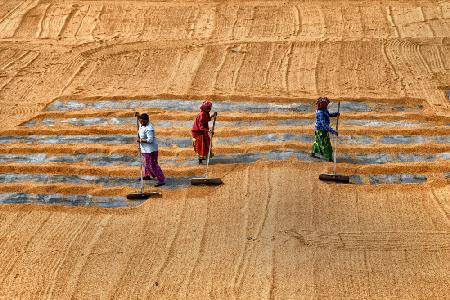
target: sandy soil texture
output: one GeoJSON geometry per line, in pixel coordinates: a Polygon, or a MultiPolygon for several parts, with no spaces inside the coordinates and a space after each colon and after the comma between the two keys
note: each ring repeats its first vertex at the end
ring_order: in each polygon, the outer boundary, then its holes
{"type": "Polygon", "coordinates": [[[450,242],[448,215],[448,186],[432,188],[407,187],[379,188],[333,186],[319,182],[310,175],[321,170],[316,167],[293,164],[281,165],[262,163],[236,170],[223,178],[227,185],[210,190],[200,189],[183,190],[154,200],[135,210],[98,211],[90,209],[72,209],[9,205],[0,210],[2,249],[0,256],[2,286],[1,295],[7,297],[100,298],[116,297],[121,298],[288,298],[445,298],[448,290],[448,257],[450,242]]]}
{"type": "MultiPolygon", "coordinates": [[[[32,133],[49,136],[106,134],[104,125],[79,127],[61,123],[49,128],[44,121],[94,117],[130,117],[131,109],[49,111],[49,107],[54,100],[199,99],[222,101],[273,103],[311,103],[321,94],[337,100],[360,101],[374,105],[405,105],[412,110],[389,112],[351,112],[345,117],[352,122],[342,130],[342,136],[364,135],[375,140],[374,145],[342,145],[344,154],[411,153],[438,155],[450,152],[444,138],[449,135],[450,101],[445,93],[450,89],[450,1],[110,1],[0,0],[0,137],[28,137],[32,132],[22,125],[33,120],[39,123],[32,133]],[[399,145],[379,142],[389,134],[424,136],[424,142],[399,145]],[[412,126],[363,127],[354,120],[365,120],[413,122],[412,126]]],[[[400,185],[332,185],[317,181],[318,173],[330,171],[330,164],[290,160],[214,166],[214,175],[221,176],[226,185],[215,188],[186,188],[163,191],[163,195],[133,209],[119,209],[9,204],[0,204],[0,298],[42,299],[172,298],[205,299],[397,298],[445,299],[450,288],[450,160],[373,165],[341,164],[340,171],[346,174],[373,174],[424,173],[430,179],[424,184],[400,185]]],[[[271,120],[270,126],[218,128],[217,137],[228,138],[273,133],[307,134],[311,126],[274,125],[278,120],[312,118],[314,112],[258,113],[231,111],[220,114],[228,122],[271,120]]],[[[37,165],[9,162],[0,164],[0,173],[30,173],[135,176],[137,167],[95,167],[82,163],[45,163],[37,165]]],[[[136,154],[126,145],[56,145],[34,144],[26,148],[18,141],[0,146],[0,154],[136,154]]],[[[109,196],[126,194],[130,189],[68,184],[44,184],[21,182],[10,184],[0,183],[0,193],[23,191],[31,193],[89,193],[109,196]]],[[[218,145],[217,153],[234,154],[285,148],[309,151],[308,142],[288,141],[281,143],[250,142],[218,145]]],[[[191,120],[195,112],[153,108],[156,122],[181,122],[191,120]]],[[[193,154],[189,148],[162,146],[161,157],[183,159],[193,154]]],[[[190,134],[188,129],[175,125],[157,129],[160,137],[180,138],[190,134]]],[[[196,166],[167,167],[168,176],[193,176],[202,170],[196,166]]],[[[132,135],[132,125],[113,126],[108,133],[132,135]]]]}

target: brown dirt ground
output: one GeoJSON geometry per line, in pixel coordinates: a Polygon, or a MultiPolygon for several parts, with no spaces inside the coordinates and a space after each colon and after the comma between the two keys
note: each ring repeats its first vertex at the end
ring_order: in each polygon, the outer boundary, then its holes
{"type": "MultiPolygon", "coordinates": [[[[450,287],[450,186],[439,177],[424,185],[378,187],[329,185],[318,181],[317,174],[328,169],[327,165],[288,161],[283,163],[266,162],[218,169],[215,174],[221,176],[227,184],[213,189],[193,188],[167,192],[136,209],[105,209],[26,205],[0,205],[0,298],[78,298],[245,298],[249,299],[350,298],[404,298],[439,299],[448,298],[450,287]]],[[[198,98],[269,101],[311,101],[321,94],[336,99],[367,99],[371,101],[415,103],[425,101],[428,117],[409,115],[412,120],[449,118],[450,102],[444,93],[450,86],[450,1],[110,1],[0,0],[0,125],[4,131],[22,135],[16,125],[37,115],[55,99],[198,98]]],[[[413,164],[411,169],[449,171],[449,161],[437,165],[413,164]]],[[[25,166],[0,165],[2,172],[25,166]]],[[[377,172],[376,168],[365,166],[361,172],[377,172]]],[[[410,167],[393,165],[397,170],[410,167]]],[[[61,146],[61,152],[73,150],[61,146]]],[[[229,118],[243,116],[237,112],[229,118]]],[[[46,188],[27,186],[31,190],[46,188]]]]}

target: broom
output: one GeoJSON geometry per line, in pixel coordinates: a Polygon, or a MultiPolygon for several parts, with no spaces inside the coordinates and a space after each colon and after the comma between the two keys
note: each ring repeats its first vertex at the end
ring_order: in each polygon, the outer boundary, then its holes
{"type": "Polygon", "coordinates": [[[205,173],[204,177],[194,178],[191,179],[191,185],[220,185],[224,182],[219,178],[208,178],[208,167],[210,159],[212,144],[212,138],[214,134],[215,123],[216,121],[216,116],[214,116],[213,125],[211,131],[211,136],[206,166],[205,173]]]}
{"type": "MultiPolygon", "coordinates": [[[[334,163],[333,170],[333,174],[321,174],[319,175],[319,179],[325,181],[331,181],[341,183],[349,183],[349,176],[344,175],[336,174],[336,162],[337,142],[337,136],[335,136],[334,139],[334,144],[333,159],[334,163]]],[[[336,121],[336,132],[338,132],[339,115],[338,115],[336,121]]],[[[338,113],[340,112],[340,102],[338,102],[338,113]]]]}
{"type": "MultiPolygon", "coordinates": [[[[140,191],[135,193],[131,193],[126,196],[128,200],[145,200],[155,195],[159,195],[159,193],[157,192],[144,192],[143,170],[142,156],[141,155],[140,143],[137,143],[138,147],[138,158],[140,161],[140,191]]],[[[137,112],[136,111],[135,115],[137,123],[138,139],[139,137],[139,113],[137,112]]]]}

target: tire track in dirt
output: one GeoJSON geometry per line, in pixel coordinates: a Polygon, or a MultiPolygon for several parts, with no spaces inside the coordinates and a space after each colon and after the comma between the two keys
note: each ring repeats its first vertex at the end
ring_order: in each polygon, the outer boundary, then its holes
{"type": "Polygon", "coordinates": [[[79,228],[74,228],[73,234],[68,243],[64,244],[63,251],[64,252],[63,256],[57,262],[56,268],[55,266],[52,271],[53,274],[49,274],[50,279],[49,281],[50,285],[42,292],[42,296],[47,296],[52,297],[54,292],[57,279],[59,272],[63,265],[66,259],[69,257],[71,249],[81,234],[85,232],[90,221],[90,216],[87,220],[83,220],[84,222],[80,224],[79,228]]]}
{"type": "Polygon", "coordinates": [[[103,6],[96,4],[89,4],[88,7],[86,14],[83,17],[79,23],[79,27],[78,27],[74,37],[78,40],[83,39],[95,40],[94,39],[93,32],[95,28],[94,26],[91,26],[91,24],[96,22],[98,19],[103,6]]]}
{"type": "Polygon", "coordinates": [[[72,6],[69,13],[64,19],[63,23],[56,37],[57,39],[61,39],[74,17],[78,11],[77,7],[74,7],[72,4],[72,6]]]}
{"type": "Polygon", "coordinates": [[[424,61],[426,61],[426,63],[429,67],[430,72],[435,73],[445,73],[447,70],[445,66],[445,64],[441,56],[439,48],[430,48],[429,46],[425,45],[420,45],[419,51],[421,52],[421,56],[424,61]]]}
{"type": "MultiPolygon", "coordinates": [[[[106,70],[105,68],[108,67],[109,69],[110,65],[105,65],[104,68],[98,69],[95,73],[90,76],[94,76],[98,77],[99,76],[99,72],[102,73],[107,71],[99,71],[102,69],[106,70]]],[[[286,82],[286,80],[284,80],[285,84],[291,84],[290,83],[291,79],[289,79],[287,83],[286,82]]],[[[68,86],[72,85],[74,85],[70,83],[70,79],[68,84],[68,86]]],[[[92,64],[92,69],[90,70],[94,70],[95,65],[94,67],[92,64]]],[[[126,78],[127,80],[131,80],[130,78],[126,78]]],[[[269,88],[273,87],[272,83],[271,86],[269,88]]],[[[288,68],[289,71],[292,68],[288,68]]],[[[269,71],[273,73],[273,70],[269,71]]],[[[319,78],[318,80],[317,78],[318,82],[320,82],[319,78]]],[[[241,85],[239,82],[239,87],[241,85]]],[[[246,64],[244,61],[243,64],[246,64]]],[[[266,78],[266,82],[268,81],[266,78]]],[[[228,71],[225,72],[228,73],[228,71]]],[[[173,52],[176,53],[178,52],[173,52]]],[[[238,81],[240,82],[241,80],[238,81]]],[[[247,61],[246,59],[245,61],[247,61]]],[[[391,64],[392,66],[392,63],[391,64]]],[[[172,65],[173,67],[173,64],[172,65]]],[[[281,86],[280,87],[281,89],[281,86]]]]}
{"type": "Polygon", "coordinates": [[[52,39],[56,39],[60,36],[61,30],[65,27],[65,23],[69,17],[71,20],[72,7],[62,7],[58,5],[51,5],[46,12],[45,18],[43,19],[41,29],[42,27],[39,37],[42,38],[52,39]]]}
{"type": "Polygon", "coordinates": [[[3,70],[8,71],[8,69],[10,69],[14,70],[14,68],[10,68],[10,66],[14,66],[15,63],[22,60],[22,58],[28,55],[31,51],[21,51],[23,52],[19,55],[10,60],[7,64],[2,67],[3,70]]]}
{"type": "MultiPolygon", "coordinates": [[[[166,271],[170,274],[166,280],[163,270],[160,277],[156,276],[161,269],[161,265],[165,263],[170,267],[171,263],[165,262],[168,257],[168,248],[178,231],[178,224],[183,221],[181,217],[184,211],[189,211],[190,215],[192,208],[198,208],[195,205],[186,207],[183,201],[170,203],[171,208],[169,214],[165,209],[164,203],[158,203],[150,210],[146,210],[141,219],[141,223],[145,221],[142,234],[139,237],[135,251],[131,256],[128,267],[123,273],[121,281],[118,281],[115,292],[110,295],[122,298],[133,297],[147,297],[164,292],[158,289],[164,289],[165,283],[169,279],[179,278],[179,275],[183,274],[183,270],[179,273],[172,271],[166,271]],[[157,235],[163,231],[165,235],[162,235],[155,240],[155,234],[157,235]],[[159,222],[164,218],[165,222],[159,222]],[[177,225],[172,228],[171,225],[177,225]],[[151,271],[148,267],[151,266],[151,271]]],[[[182,191],[180,198],[186,198],[186,191],[182,191]]],[[[174,286],[174,290],[180,288],[179,282],[174,286]]],[[[183,230],[189,230],[189,226],[183,224],[186,228],[183,230]]],[[[179,250],[175,249],[177,254],[173,259],[178,256],[179,250]]],[[[180,241],[186,241],[183,235],[180,241]]],[[[183,269],[187,264],[182,264],[183,269]]],[[[185,246],[184,242],[179,246],[185,246]]],[[[187,254],[190,251],[183,251],[187,254]]]]}
{"type": "Polygon", "coordinates": [[[356,232],[344,232],[336,234],[329,234],[322,232],[311,232],[305,231],[300,233],[293,231],[287,231],[286,234],[293,238],[297,239],[306,246],[311,247],[332,247],[350,250],[355,250],[378,251],[382,250],[395,251],[415,250],[432,251],[446,251],[450,249],[449,236],[449,232],[366,232],[362,233],[356,232]]]}
{"type": "Polygon", "coordinates": [[[387,42],[383,42],[382,46],[384,58],[387,63],[388,63],[394,75],[393,81],[400,81],[401,90],[400,90],[405,98],[406,96],[406,88],[404,83],[403,82],[403,77],[400,77],[394,66],[394,65],[392,61],[389,57],[388,52],[388,46],[390,46],[390,42],[389,45],[387,42]]]}
{"type": "Polygon", "coordinates": [[[228,47],[226,47],[224,52],[222,55],[220,62],[215,70],[215,73],[214,80],[212,83],[212,85],[213,93],[217,93],[218,91],[220,92],[217,87],[219,75],[223,68],[227,59],[228,53],[229,55],[228,47]]]}
{"type": "MultiPolygon", "coordinates": [[[[173,258],[175,254],[174,249],[176,247],[176,243],[175,242],[179,239],[180,229],[181,231],[182,222],[186,215],[186,203],[187,199],[185,197],[184,201],[182,211],[176,226],[176,230],[169,243],[167,248],[167,252],[166,252],[160,265],[156,273],[155,278],[158,282],[162,279],[161,276],[169,264],[169,261],[173,258]]],[[[144,295],[148,295],[149,291],[149,287],[147,287],[144,291],[144,295]]]]}
{"type": "Polygon", "coordinates": [[[231,90],[234,94],[236,92],[236,88],[243,65],[245,61],[246,57],[246,51],[244,48],[243,53],[240,57],[239,55],[239,62],[237,65],[237,69],[231,73],[233,73],[233,74],[231,86],[231,90]]]}
{"type": "Polygon", "coordinates": [[[5,16],[0,20],[0,31],[1,33],[0,38],[6,38],[13,37],[15,32],[22,22],[25,14],[30,10],[37,6],[40,2],[40,0],[37,0],[32,2],[28,1],[22,1],[17,7],[12,10],[5,16]]]}
{"type": "MultiPolygon", "coordinates": [[[[69,78],[68,82],[64,85],[60,92],[61,95],[64,95],[66,90],[70,87],[77,78],[78,75],[88,68],[89,64],[89,62],[87,61],[83,61],[73,75],[69,78]]],[[[88,77],[86,77],[85,82],[87,81],[88,77]]]]}
{"type": "Polygon", "coordinates": [[[81,274],[78,284],[82,286],[88,285],[97,286],[102,286],[102,291],[94,289],[86,292],[78,292],[75,297],[89,297],[87,298],[97,297],[101,294],[112,295],[116,289],[116,286],[127,269],[127,267],[136,248],[136,241],[130,237],[138,236],[143,230],[141,220],[143,219],[135,219],[130,223],[128,216],[119,215],[115,215],[109,224],[108,224],[92,250],[81,274]],[[105,272],[103,266],[105,264],[115,271],[111,273],[105,272]],[[127,231],[122,230],[125,226],[129,226],[127,231]],[[118,240],[123,241],[118,244],[114,241],[118,240]],[[108,276],[108,283],[103,279],[108,276]],[[99,273],[101,276],[94,275],[99,273]]]}
{"type": "Polygon", "coordinates": [[[80,278],[84,268],[88,261],[89,257],[99,240],[110,221],[111,221],[112,217],[111,215],[106,215],[101,217],[98,219],[99,224],[90,233],[92,234],[86,244],[83,245],[82,251],[83,255],[78,259],[73,267],[70,276],[66,280],[66,288],[63,293],[69,297],[75,297],[80,278]]]}
{"type": "MultiPolygon", "coordinates": [[[[249,221],[249,203],[250,185],[250,174],[248,168],[244,174],[243,179],[242,186],[247,188],[244,194],[244,206],[242,207],[242,211],[245,211],[245,215],[244,222],[243,226],[242,226],[244,234],[241,238],[244,239],[249,239],[248,233],[249,227],[248,229],[249,221]]],[[[238,295],[238,282],[247,252],[248,251],[249,243],[243,243],[243,247],[241,249],[240,254],[237,260],[237,264],[233,266],[233,275],[231,284],[232,286],[234,300],[238,295]]]]}
{"type": "Polygon", "coordinates": [[[26,60],[21,60],[20,63],[21,63],[19,67],[16,69],[20,70],[18,72],[18,74],[22,72],[31,65],[39,58],[41,54],[38,52],[32,51],[29,53],[30,55],[25,56],[26,60]]]}
{"type": "Polygon", "coordinates": [[[283,79],[283,89],[285,93],[285,94],[289,95],[290,93],[289,82],[288,77],[291,70],[292,59],[292,55],[294,47],[294,43],[290,43],[290,45],[286,54],[286,58],[283,58],[283,62],[285,69],[283,79]]]}
{"type": "MultiPolygon", "coordinates": [[[[266,171],[263,176],[265,183],[265,189],[256,192],[260,195],[261,203],[255,203],[257,210],[256,215],[251,217],[250,227],[248,227],[246,247],[242,259],[241,263],[238,269],[236,280],[234,286],[236,286],[238,290],[243,290],[249,276],[254,280],[259,280],[264,281],[268,280],[263,275],[255,274],[253,269],[257,263],[258,265],[256,253],[265,255],[264,251],[257,251],[259,247],[259,241],[265,240],[267,237],[263,233],[267,225],[268,219],[272,220],[272,217],[274,213],[273,209],[269,210],[269,206],[273,208],[272,198],[272,183],[269,181],[270,173],[266,171]]],[[[261,293],[266,293],[270,294],[270,287],[268,291],[261,291],[261,293]]],[[[272,266],[267,266],[268,269],[272,269],[272,266]]],[[[240,297],[241,293],[237,295],[240,297]]]]}
{"type": "MultiPolygon", "coordinates": [[[[185,207],[186,212],[180,220],[180,229],[175,243],[172,249],[173,256],[167,258],[167,265],[155,279],[163,289],[168,288],[166,283],[171,282],[170,290],[165,293],[172,297],[180,297],[195,292],[195,288],[198,284],[195,280],[199,275],[197,272],[199,267],[205,258],[206,241],[209,229],[211,213],[210,208],[210,203],[204,199],[197,199],[197,201],[187,202],[185,207]],[[181,240],[189,240],[193,243],[188,247],[183,243],[178,242],[181,240]]],[[[153,297],[161,297],[161,290],[155,289],[150,295],[153,297]]],[[[203,284],[208,285],[208,283],[203,284]]]]}
{"type": "Polygon", "coordinates": [[[446,201],[442,201],[436,194],[436,192],[434,188],[431,189],[431,193],[433,196],[433,198],[436,202],[438,206],[441,211],[446,217],[449,224],[450,224],[450,212],[447,206],[449,205],[444,202],[446,201]]]}
{"type": "Polygon", "coordinates": [[[426,25],[429,29],[432,35],[432,37],[435,37],[436,35],[436,33],[430,23],[427,22],[427,18],[425,14],[422,6],[420,6],[419,9],[422,16],[422,20],[426,25]]]}
{"type": "Polygon", "coordinates": [[[263,78],[263,85],[265,89],[266,89],[268,85],[267,80],[268,82],[269,72],[270,68],[273,61],[275,49],[275,45],[273,44],[271,44],[270,47],[270,55],[268,60],[267,61],[267,65],[265,68],[263,78]]]}
{"type": "Polygon", "coordinates": [[[95,37],[94,33],[98,27],[99,23],[101,20],[103,13],[104,15],[105,9],[105,5],[102,4],[98,10],[96,11],[96,15],[94,19],[94,26],[90,26],[89,35],[92,38],[90,39],[96,40],[96,35],[95,37]]]}
{"type": "Polygon", "coordinates": [[[302,27],[303,23],[302,25],[303,20],[301,12],[298,6],[296,5],[295,4],[292,8],[292,9],[294,16],[295,23],[293,33],[291,33],[295,36],[297,36],[302,33],[303,28],[302,27]]]}
{"type": "MultiPolygon", "coordinates": [[[[134,248],[134,252],[131,256],[124,271],[121,276],[116,285],[115,291],[109,295],[112,297],[123,297],[123,287],[126,286],[130,278],[138,283],[142,278],[136,278],[136,275],[132,273],[136,273],[135,263],[138,266],[142,266],[145,261],[141,254],[141,260],[137,259],[140,249],[146,249],[146,240],[143,236],[137,243],[136,247],[134,248]]],[[[149,228],[149,222],[148,218],[145,218],[142,220],[143,224],[142,228],[149,228]]],[[[127,296],[133,295],[133,298],[138,296],[135,290],[128,290],[127,296]]],[[[148,251],[144,250],[144,254],[148,251]]]]}
{"type": "Polygon", "coordinates": [[[0,24],[4,22],[6,20],[12,15],[20,8],[18,7],[20,7],[27,1],[20,1],[18,5],[8,10],[6,14],[0,19],[0,24]]]}
{"type": "Polygon", "coordinates": [[[187,286],[180,288],[177,292],[178,295],[184,295],[184,299],[188,299],[189,291],[190,287],[195,285],[193,284],[194,278],[194,274],[198,274],[195,272],[199,265],[201,260],[204,259],[207,240],[207,232],[211,225],[210,221],[211,217],[210,205],[209,201],[206,201],[206,211],[203,224],[201,228],[201,236],[197,252],[195,256],[195,261],[193,264],[192,268],[189,269],[188,273],[183,281],[183,286],[185,281],[187,286]],[[183,288],[186,290],[182,292],[183,288]]]}
{"type": "Polygon", "coordinates": [[[164,93],[169,93],[170,87],[173,83],[174,79],[179,71],[180,63],[181,65],[182,54],[180,50],[178,50],[177,53],[175,63],[172,65],[174,65],[172,73],[168,78],[166,85],[166,86],[164,89],[164,93]]]}
{"type": "Polygon", "coordinates": [[[7,236],[10,232],[10,227],[14,226],[14,224],[18,223],[23,216],[23,215],[19,213],[18,212],[9,214],[2,212],[0,216],[0,231],[1,235],[0,236],[0,240],[3,242],[1,243],[5,242],[7,236]]]}
{"type": "Polygon", "coordinates": [[[61,38],[68,39],[73,39],[78,40],[78,34],[90,8],[90,5],[82,5],[74,4],[73,3],[72,8],[74,10],[73,15],[71,22],[67,22],[67,25],[61,38]]]}
{"type": "MultiPolygon", "coordinates": [[[[49,220],[51,215],[52,214],[48,213],[43,218],[43,220],[36,224],[35,222],[37,221],[35,212],[24,217],[25,221],[27,217],[32,217],[34,218],[24,223],[23,227],[27,229],[26,231],[22,232],[22,234],[29,233],[27,238],[21,243],[15,239],[14,234],[17,232],[13,232],[6,237],[6,242],[2,245],[6,250],[10,241],[13,240],[16,249],[21,249],[17,255],[13,258],[9,257],[7,251],[2,251],[7,257],[0,257],[0,261],[3,261],[2,265],[3,267],[0,274],[0,281],[3,285],[7,279],[9,277],[18,261],[24,256],[30,245],[35,237],[34,234],[38,233],[49,220]],[[37,225],[32,228],[28,228],[27,223],[30,222],[37,225]]],[[[21,229],[19,229],[20,234],[21,229]]]]}
{"type": "Polygon", "coordinates": [[[388,21],[395,30],[396,34],[398,38],[402,38],[402,36],[398,26],[396,24],[394,20],[393,11],[392,13],[392,8],[390,5],[387,9],[387,19],[388,21]]]}
{"type": "Polygon", "coordinates": [[[43,23],[47,15],[48,11],[51,6],[52,5],[48,4],[45,7],[44,12],[43,10],[42,16],[39,21],[38,24],[38,29],[35,36],[37,38],[41,38],[41,35],[43,31],[43,23]]]}
{"type": "MultiPolygon", "coordinates": [[[[123,3],[110,9],[105,9],[105,17],[98,13],[99,3],[83,2],[88,6],[96,6],[97,14],[90,15],[92,30],[89,35],[89,39],[98,39],[105,36],[112,37],[120,35],[150,39],[158,38],[173,39],[208,38],[214,36],[220,39],[228,39],[235,40],[247,37],[256,40],[260,38],[269,36],[286,38],[293,37],[297,40],[305,39],[309,40],[340,39],[386,38],[384,31],[380,31],[375,34],[371,31],[367,32],[363,29],[365,22],[361,20],[361,12],[356,13],[346,6],[339,15],[340,19],[333,20],[334,15],[328,13],[334,9],[328,4],[315,5],[303,4],[298,14],[294,12],[298,4],[293,3],[285,7],[279,4],[252,2],[226,5],[227,13],[234,11],[236,16],[232,22],[227,21],[216,23],[217,11],[213,5],[205,5],[200,8],[193,4],[147,3],[138,8],[129,3],[123,3]],[[136,35],[138,31],[130,19],[144,19],[144,30],[136,35]],[[292,21],[294,25],[294,30],[284,30],[283,22],[292,21]],[[262,20],[266,20],[270,24],[274,24],[273,30],[264,29],[262,20]],[[117,17],[119,21],[118,25],[107,24],[111,19],[117,17]],[[150,10],[155,11],[154,17],[145,15],[150,10]],[[166,15],[168,22],[158,17],[161,13],[166,15]],[[175,31],[162,30],[170,24],[175,31]],[[146,32],[146,28],[156,28],[160,29],[146,32]],[[306,31],[301,28],[304,22],[307,27],[306,31]],[[204,29],[206,33],[202,34],[198,28],[204,29]],[[349,26],[341,27],[348,22],[344,19],[348,19],[349,26]],[[300,20],[300,15],[304,15],[305,20],[300,20]],[[183,24],[179,23],[179,19],[184,20],[183,24]],[[124,12],[116,13],[119,9],[124,12]],[[326,22],[330,23],[325,28],[326,22]],[[358,18],[352,18],[355,14],[358,18]]],[[[403,35],[410,38],[419,36],[433,37],[433,28],[431,24],[438,20],[446,19],[443,15],[435,15],[428,21],[420,11],[424,8],[420,5],[411,5],[417,11],[416,15],[412,14],[402,15],[403,9],[401,5],[384,6],[385,4],[367,6],[372,10],[377,8],[384,11],[385,19],[379,20],[380,26],[388,24],[397,31],[397,37],[402,37],[400,31],[412,25],[423,23],[428,30],[424,31],[418,26],[419,31],[407,30],[403,35]],[[410,24],[407,20],[412,17],[417,19],[410,24]],[[396,25],[397,19],[402,20],[401,26],[396,25]]],[[[64,12],[68,28],[77,27],[77,23],[84,23],[84,18],[68,18],[70,14],[74,15],[78,7],[73,10],[64,12]]],[[[26,30],[27,24],[17,25],[19,30],[26,30]]],[[[68,38],[76,38],[77,35],[72,35],[68,38]]],[[[53,35],[54,39],[58,35],[53,35]]],[[[83,10],[85,5],[81,6],[83,10]]]]}
{"type": "Polygon", "coordinates": [[[15,279],[9,279],[11,282],[17,280],[20,284],[27,285],[33,284],[33,279],[39,281],[39,278],[30,276],[29,271],[29,265],[37,264],[35,262],[40,260],[40,254],[36,255],[34,254],[40,250],[53,254],[51,259],[44,265],[40,265],[33,270],[47,275],[50,280],[48,285],[40,282],[35,282],[36,285],[41,284],[40,289],[34,292],[41,297],[51,294],[52,286],[57,283],[56,279],[62,263],[68,258],[67,255],[76,239],[86,226],[85,220],[76,221],[67,219],[61,220],[61,218],[52,216],[42,229],[35,233],[35,237],[39,242],[30,245],[26,256],[16,263],[14,268],[18,274],[23,275],[15,279]],[[54,247],[55,244],[63,245],[65,250],[60,252],[60,249],[54,247]],[[74,230],[64,230],[70,228],[74,230]],[[25,282],[20,283],[23,279],[25,282]],[[72,227],[69,225],[75,225],[72,227]]]}
{"type": "Polygon", "coordinates": [[[176,75],[173,80],[172,84],[173,88],[169,91],[172,93],[178,91],[187,94],[191,92],[195,92],[197,89],[194,84],[199,73],[203,59],[207,50],[204,48],[197,52],[192,52],[184,53],[184,58],[181,62],[181,66],[180,70],[176,75]],[[190,78],[189,80],[185,80],[186,78],[190,78]]]}

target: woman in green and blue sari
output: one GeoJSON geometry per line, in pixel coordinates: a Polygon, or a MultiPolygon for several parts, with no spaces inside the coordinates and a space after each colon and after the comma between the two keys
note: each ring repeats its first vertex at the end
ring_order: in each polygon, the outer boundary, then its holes
{"type": "Polygon", "coordinates": [[[317,108],[316,112],[315,135],[315,141],[312,147],[312,151],[311,156],[319,158],[322,157],[326,159],[331,162],[333,159],[333,151],[330,140],[329,133],[337,135],[339,134],[335,130],[330,127],[330,117],[335,117],[339,116],[339,112],[330,113],[327,108],[330,101],[327,97],[321,97],[317,99],[316,104],[317,108]]]}

